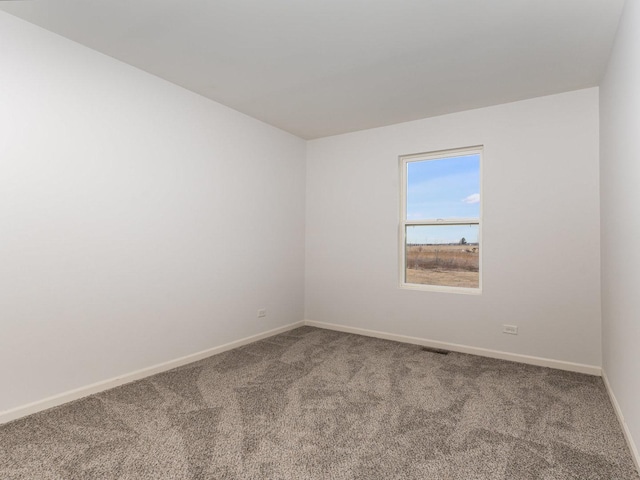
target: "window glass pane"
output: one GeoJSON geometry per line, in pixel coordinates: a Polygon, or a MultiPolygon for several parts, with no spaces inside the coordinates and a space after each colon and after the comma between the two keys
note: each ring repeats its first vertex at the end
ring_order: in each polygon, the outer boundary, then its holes
{"type": "Polygon", "coordinates": [[[407,199],[406,210],[407,220],[458,218],[480,218],[480,154],[468,155],[438,159],[407,162],[407,199]]]}
{"type": "Polygon", "coordinates": [[[472,288],[479,288],[479,248],[478,237],[479,229],[478,225],[437,225],[433,226],[406,226],[405,264],[405,283],[472,288]]]}

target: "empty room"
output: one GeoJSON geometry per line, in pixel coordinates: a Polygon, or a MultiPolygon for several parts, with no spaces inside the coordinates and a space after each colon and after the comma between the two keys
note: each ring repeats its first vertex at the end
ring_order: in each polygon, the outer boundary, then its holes
{"type": "Polygon", "coordinates": [[[12,0],[0,2],[0,480],[149,479],[231,479],[640,480],[640,251],[635,242],[640,236],[640,0],[266,0],[12,0]]]}

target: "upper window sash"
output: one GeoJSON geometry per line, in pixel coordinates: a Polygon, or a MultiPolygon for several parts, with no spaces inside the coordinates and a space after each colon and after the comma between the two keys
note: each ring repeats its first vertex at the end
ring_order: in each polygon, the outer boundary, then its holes
{"type": "Polygon", "coordinates": [[[404,225],[471,225],[480,223],[479,218],[475,217],[476,218],[456,218],[436,219],[414,220],[404,220],[404,225]]]}

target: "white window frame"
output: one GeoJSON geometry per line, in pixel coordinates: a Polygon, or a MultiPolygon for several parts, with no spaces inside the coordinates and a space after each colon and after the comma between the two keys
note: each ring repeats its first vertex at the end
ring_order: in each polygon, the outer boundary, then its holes
{"type": "Polygon", "coordinates": [[[399,289],[468,294],[477,295],[482,293],[482,277],[483,269],[482,265],[483,245],[482,239],[483,197],[482,189],[483,179],[483,145],[469,147],[443,150],[425,153],[403,155],[399,156],[400,180],[400,210],[399,233],[399,289]],[[480,169],[479,173],[480,179],[480,212],[478,218],[435,219],[413,220],[407,220],[407,164],[412,162],[432,160],[462,156],[472,154],[480,156],[480,169]],[[422,226],[457,225],[478,225],[479,267],[479,282],[477,288],[434,285],[414,284],[405,282],[406,248],[406,226],[422,226]]]}

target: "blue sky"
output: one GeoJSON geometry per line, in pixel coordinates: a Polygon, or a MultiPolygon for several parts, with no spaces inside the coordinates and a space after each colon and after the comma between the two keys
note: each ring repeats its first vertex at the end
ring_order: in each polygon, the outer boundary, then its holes
{"type": "MultiPolygon", "coordinates": [[[[480,210],[480,156],[476,154],[470,155],[431,160],[407,162],[407,220],[447,219],[456,218],[479,218],[480,210]]],[[[457,242],[464,236],[469,243],[477,242],[478,230],[477,226],[429,226],[407,227],[407,239],[409,243],[446,243],[457,242]]]]}

